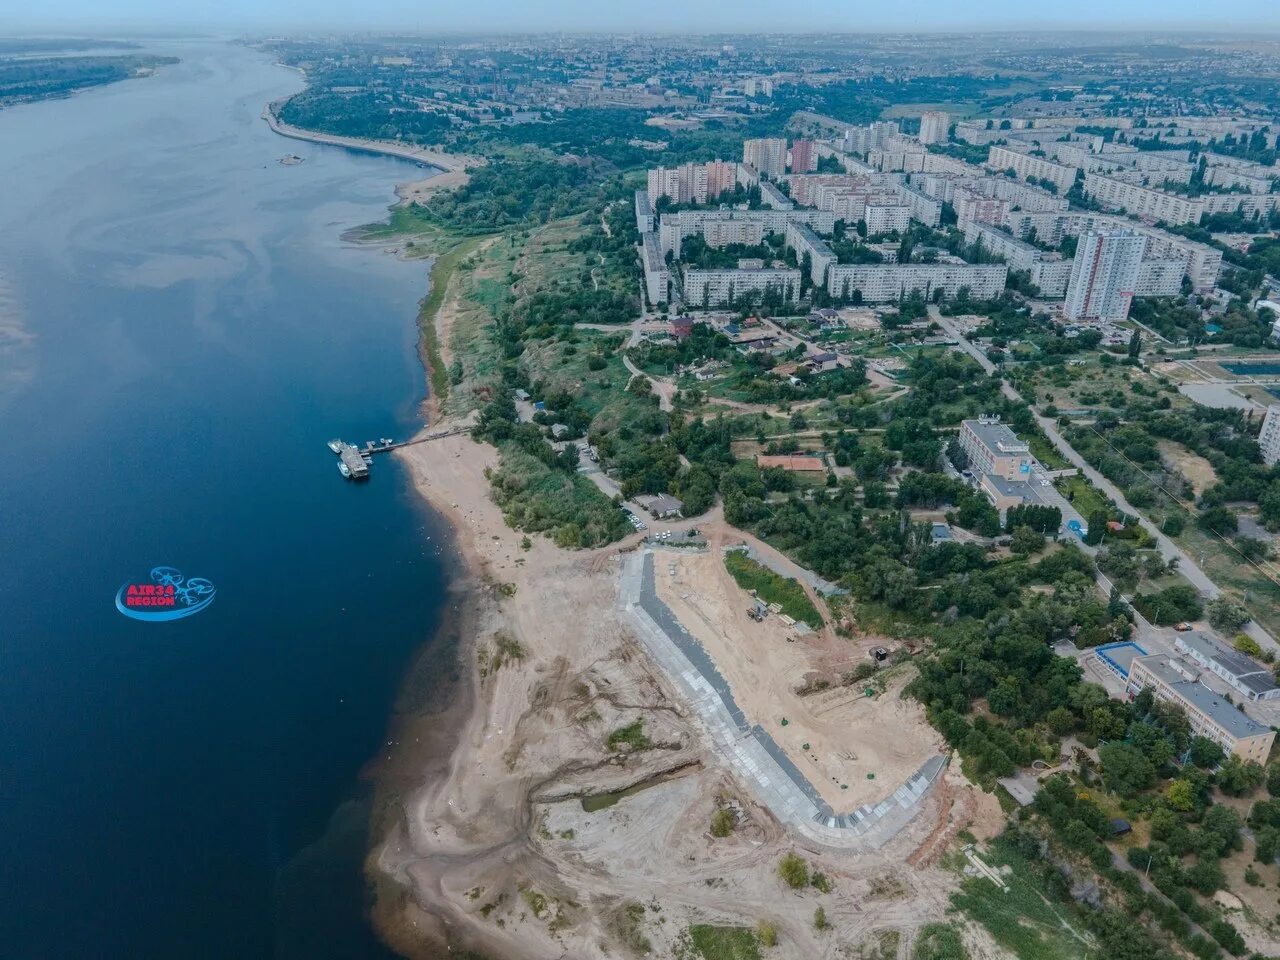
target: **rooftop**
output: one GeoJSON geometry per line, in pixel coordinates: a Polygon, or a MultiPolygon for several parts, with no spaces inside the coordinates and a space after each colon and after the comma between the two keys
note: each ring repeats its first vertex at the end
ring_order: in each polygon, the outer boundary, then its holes
{"type": "Polygon", "coordinates": [[[1255,692],[1259,693],[1276,688],[1276,684],[1270,671],[1245,655],[1225,647],[1203,634],[1192,632],[1177,637],[1178,641],[1205,659],[1214,661],[1229,675],[1235,678],[1255,692]]]}
{"type": "Polygon", "coordinates": [[[978,440],[993,452],[1004,455],[1015,454],[1023,454],[1029,452],[1029,446],[1019,439],[1009,427],[999,421],[980,418],[976,420],[965,420],[962,425],[971,430],[978,440]]]}
{"type": "Polygon", "coordinates": [[[1253,737],[1266,733],[1270,729],[1255,722],[1244,713],[1202,684],[1184,679],[1182,674],[1172,665],[1170,657],[1164,653],[1135,659],[1177,695],[1235,738],[1253,737]]]}

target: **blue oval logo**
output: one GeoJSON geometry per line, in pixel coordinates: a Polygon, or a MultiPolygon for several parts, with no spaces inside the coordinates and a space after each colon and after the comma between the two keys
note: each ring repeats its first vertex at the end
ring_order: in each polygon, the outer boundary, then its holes
{"type": "Polygon", "coordinates": [[[186,578],[176,567],[158,566],[150,570],[150,582],[132,582],[123,584],[116,595],[116,607],[122,614],[137,620],[157,622],[185,618],[201,611],[212,603],[217,590],[210,580],[200,577],[186,578]]]}

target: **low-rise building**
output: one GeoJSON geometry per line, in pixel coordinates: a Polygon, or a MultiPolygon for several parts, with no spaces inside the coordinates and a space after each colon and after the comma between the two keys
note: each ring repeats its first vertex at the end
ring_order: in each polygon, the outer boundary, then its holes
{"type": "Polygon", "coordinates": [[[1197,632],[1180,633],[1175,639],[1174,648],[1224,680],[1246,698],[1252,701],[1275,699],[1280,696],[1280,691],[1270,670],[1243,654],[1225,647],[1214,640],[1197,632]]]}
{"type": "Polygon", "coordinates": [[[1169,655],[1158,654],[1133,659],[1129,673],[1128,688],[1131,694],[1149,688],[1157,700],[1177,704],[1186,714],[1193,734],[1215,741],[1229,754],[1244,760],[1264,764],[1269,756],[1275,735],[1274,731],[1255,722],[1242,711],[1198,681],[1193,673],[1182,668],[1169,655]]]}
{"type": "Polygon", "coordinates": [[[1018,438],[1014,432],[997,417],[981,417],[975,420],[966,420],[962,422],[959,438],[960,445],[968,457],[972,469],[975,474],[991,474],[1010,481],[1024,480],[1029,476],[1032,458],[1028,444],[1018,438]]]}

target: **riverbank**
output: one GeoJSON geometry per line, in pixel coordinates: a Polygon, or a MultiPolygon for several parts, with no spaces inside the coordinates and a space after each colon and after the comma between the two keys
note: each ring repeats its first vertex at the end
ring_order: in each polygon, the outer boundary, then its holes
{"type": "Polygon", "coordinates": [[[462,154],[451,154],[437,148],[377,139],[347,137],[308,130],[290,125],[279,118],[279,111],[289,98],[285,98],[266,104],[261,115],[272,131],[282,136],[302,141],[340,147],[355,151],[396,157],[437,169],[438,173],[421,180],[407,182],[397,186],[396,194],[405,203],[424,202],[437,190],[453,188],[465,184],[469,179],[468,170],[487,162],[484,157],[462,154]]]}

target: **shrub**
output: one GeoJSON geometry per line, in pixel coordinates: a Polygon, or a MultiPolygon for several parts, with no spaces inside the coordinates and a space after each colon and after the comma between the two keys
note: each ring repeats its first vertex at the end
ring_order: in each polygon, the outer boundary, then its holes
{"type": "Polygon", "coordinates": [[[778,867],[778,873],[781,879],[792,889],[801,889],[809,884],[809,872],[807,862],[794,852],[788,852],[780,861],[778,867]]]}
{"type": "Polygon", "coordinates": [[[761,945],[765,947],[772,947],[777,945],[778,938],[776,925],[772,922],[768,920],[763,919],[757,922],[756,931],[757,937],[761,945]]]}
{"type": "Polygon", "coordinates": [[[734,816],[728,809],[720,809],[716,811],[711,820],[710,832],[714,837],[721,838],[728,837],[733,831],[735,824],[734,816]]]}

